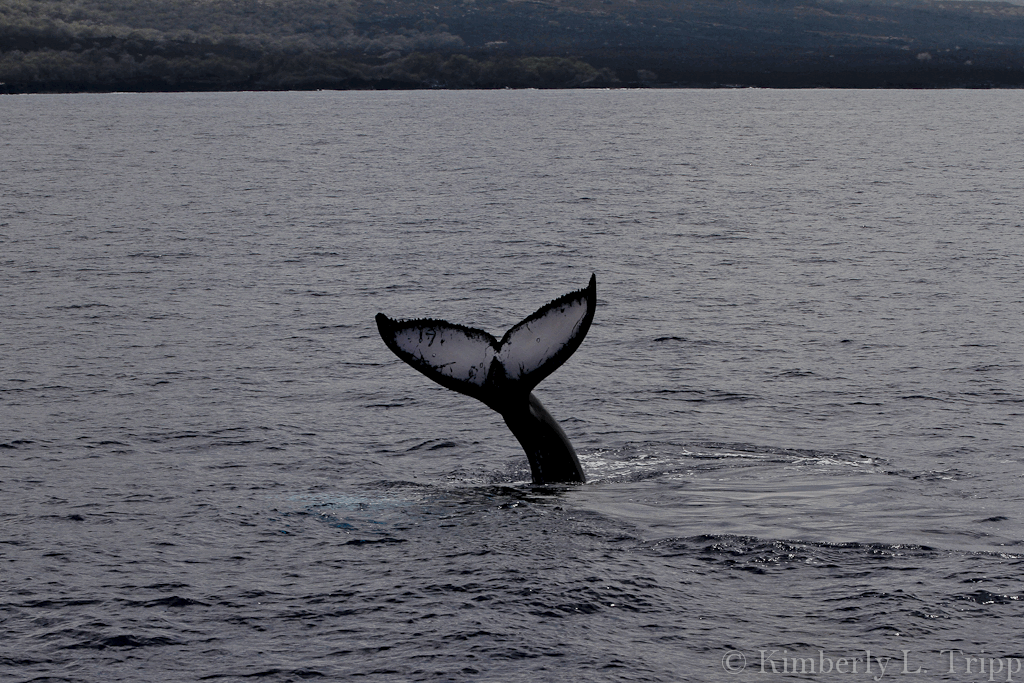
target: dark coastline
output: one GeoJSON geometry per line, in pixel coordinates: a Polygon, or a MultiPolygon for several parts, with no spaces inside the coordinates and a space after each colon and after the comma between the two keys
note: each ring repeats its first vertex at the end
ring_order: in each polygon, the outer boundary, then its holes
{"type": "Polygon", "coordinates": [[[841,60],[763,63],[759,68],[725,59],[720,67],[695,67],[670,55],[651,56],[590,54],[578,57],[505,56],[497,59],[463,54],[414,53],[385,64],[370,64],[343,57],[299,58],[277,55],[255,56],[249,59],[205,56],[147,64],[145,57],[138,58],[135,68],[117,73],[105,72],[102,64],[82,65],[66,58],[66,74],[54,67],[49,78],[0,83],[0,94],[53,93],[333,90],[383,90],[539,88],[846,88],[855,89],[894,88],[932,89],[953,88],[1024,88],[1024,68],[1017,66],[983,65],[967,67],[960,65],[880,64],[869,55],[841,60]],[[645,79],[645,72],[658,73],[656,78],[645,79]]]}
{"type": "Polygon", "coordinates": [[[502,0],[441,0],[436,4],[415,0],[380,0],[362,3],[338,0],[287,0],[278,13],[241,0],[202,5],[186,0],[161,0],[133,14],[116,14],[88,0],[73,7],[59,0],[49,0],[42,11],[23,2],[0,18],[0,93],[447,89],[739,87],[788,88],[1024,88],[1024,6],[987,2],[869,1],[726,0],[691,4],[661,0],[592,0],[513,2],[502,0]]]}

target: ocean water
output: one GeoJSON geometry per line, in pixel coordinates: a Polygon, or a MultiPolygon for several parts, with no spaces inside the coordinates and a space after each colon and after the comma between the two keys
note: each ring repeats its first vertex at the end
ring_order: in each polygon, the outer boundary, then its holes
{"type": "Polygon", "coordinates": [[[1023,92],[1017,91],[675,91],[134,94],[0,97],[0,677],[4,681],[738,681],[1023,680],[1024,552],[1024,314],[1023,92]],[[580,486],[532,487],[525,457],[498,414],[435,385],[392,356],[377,336],[373,316],[440,317],[500,334],[544,303],[585,284],[593,271],[599,284],[597,317],[581,350],[536,390],[578,449],[589,482],[580,486]]]}

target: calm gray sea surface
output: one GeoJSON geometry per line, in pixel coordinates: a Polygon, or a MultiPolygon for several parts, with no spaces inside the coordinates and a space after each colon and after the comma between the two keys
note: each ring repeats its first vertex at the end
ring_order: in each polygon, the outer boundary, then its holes
{"type": "Polygon", "coordinates": [[[1024,91],[677,91],[130,94],[1,97],[0,125],[0,679],[6,681],[501,681],[1024,680],[1024,526],[1024,191],[1024,91]],[[596,272],[599,310],[587,340],[571,360],[536,390],[581,453],[587,485],[534,488],[524,455],[498,415],[427,380],[394,357],[377,336],[373,316],[444,318],[500,334],[547,301],[583,285],[596,272]]]}

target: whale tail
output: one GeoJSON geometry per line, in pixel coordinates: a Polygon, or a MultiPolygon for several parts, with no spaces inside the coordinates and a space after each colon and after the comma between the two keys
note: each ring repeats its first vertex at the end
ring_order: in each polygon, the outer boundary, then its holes
{"type": "Polygon", "coordinates": [[[596,277],[592,275],[588,287],[565,295],[547,304],[507,331],[500,341],[487,332],[441,320],[425,319],[395,321],[380,313],[375,318],[384,343],[401,359],[426,376],[449,389],[471,396],[498,410],[509,401],[517,401],[528,396],[534,387],[566,361],[581,344],[592,322],[596,306],[596,277]]]}
{"type": "Polygon", "coordinates": [[[566,361],[580,346],[592,323],[596,307],[596,276],[592,276],[586,288],[564,295],[544,306],[507,331],[500,341],[485,331],[434,319],[394,320],[380,313],[375,317],[379,332],[386,345],[401,359],[426,376],[447,388],[476,398],[501,414],[527,452],[536,484],[557,481],[583,481],[583,474],[575,454],[564,433],[531,393],[534,387],[566,361]]]}

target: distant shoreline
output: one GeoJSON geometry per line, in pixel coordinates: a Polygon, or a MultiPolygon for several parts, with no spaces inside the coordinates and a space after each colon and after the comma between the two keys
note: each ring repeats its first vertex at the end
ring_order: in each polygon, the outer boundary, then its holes
{"type": "Polygon", "coordinates": [[[799,65],[782,59],[759,68],[690,69],[684,59],[674,63],[668,56],[640,61],[633,55],[570,57],[532,56],[494,58],[462,54],[414,53],[385,63],[369,64],[336,55],[302,56],[290,59],[274,54],[245,59],[208,54],[203,57],[185,56],[177,60],[137,55],[91,62],[76,53],[49,51],[45,54],[49,63],[46,74],[35,73],[23,79],[11,79],[11,68],[0,83],[0,94],[59,93],[291,91],[334,90],[402,90],[577,89],[600,88],[641,89],[659,88],[892,89],[1024,89],[1024,68],[1010,66],[947,64],[878,64],[879,60],[844,58],[839,63],[799,65]],[[315,58],[317,65],[300,64],[315,58]]]}
{"type": "Polygon", "coordinates": [[[1024,88],[1024,7],[1000,2],[945,2],[933,0],[724,0],[709,3],[672,0],[284,0],[274,2],[171,0],[121,4],[90,0],[13,2],[0,16],[0,93],[471,89],[658,88],[1024,88]]]}

